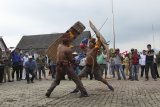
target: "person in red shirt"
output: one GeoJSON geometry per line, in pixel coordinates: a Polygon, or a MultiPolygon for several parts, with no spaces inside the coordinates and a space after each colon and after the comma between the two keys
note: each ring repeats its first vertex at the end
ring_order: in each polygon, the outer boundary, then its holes
{"type": "Polygon", "coordinates": [[[132,81],[137,80],[138,82],[138,77],[139,65],[139,61],[140,57],[137,52],[137,49],[134,49],[134,52],[132,56],[132,80],[131,78],[132,81]]]}

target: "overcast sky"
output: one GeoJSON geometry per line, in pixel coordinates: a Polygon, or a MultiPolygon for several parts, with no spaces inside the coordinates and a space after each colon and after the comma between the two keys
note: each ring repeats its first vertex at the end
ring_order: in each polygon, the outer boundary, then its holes
{"type": "MultiPolygon", "coordinates": [[[[64,32],[73,25],[76,21],[80,21],[86,26],[86,30],[91,30],[89,26],[89,19],[93,22],[97,28],[100,28],[106,19],[108,18],[107,22],[100,31],[107,41],[110,41],[110,47],[113,48],[112,18],[113,20],[112,13],[112,0],[0,0],[0,36],[2,36],[8,47],[12,46],[16,46],[23,35],[45,34],[54,33],[60,33],[64,32]]],[[[139,50],[146,49],[146,45],[150,43],[154,48],[160,49],[160,8],[159,3],[160,5],[160,0],[114,0],[115,29],[116,37],[116,47],[121,49],[122,51],[129,50],[132,48],[136,48],[139,50]],[[153,34],[155,41],[153,43],[153,34]],[[154,29],[152,29],[152,24],[153,26],[154,29]]]]}

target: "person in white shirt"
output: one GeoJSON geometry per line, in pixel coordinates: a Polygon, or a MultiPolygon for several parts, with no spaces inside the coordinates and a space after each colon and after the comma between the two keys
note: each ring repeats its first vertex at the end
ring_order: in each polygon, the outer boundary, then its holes
{"type": "Polygon", "coordinates": [[[142,78],[145,71],[146,58],[146,54],[145,56],[146,51],[144,49],[142,54],[140,54],[140,59],[139,63],[141,66],[141,76],[142,78]]]}
{"type": "MultiPolygon", "coordinates": [[[[28,54],[26,53],[23,58],[23,66],[24,68],[25,64],[28,60],[28,54]]],[[[26,73],[25,69],[22,70],[24,70],[22,75],[22,79],[26,79],[26,73]]]]}
{"type": "Polygon", "coordinates": [[[86,64],[86,57],[82,59],[81,58],[79,66],[82,67],[83,70],[83,68],[86,64]]]}

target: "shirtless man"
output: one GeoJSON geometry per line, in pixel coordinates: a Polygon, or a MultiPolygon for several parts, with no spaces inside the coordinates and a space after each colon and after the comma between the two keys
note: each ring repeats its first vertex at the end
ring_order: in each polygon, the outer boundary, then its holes
{"type": "MultiPolygon", "coordinates": [[[[97,43],[96,40],[93,38],[92,37],[89,41],[89,47],[86,47],[86,65],[79,74],[78,76],[81,80],[82,77],[84,77],[89,73],[93,73],[94,76],[96,80],[100,81],[107,85],[110,90],[114,91],[114,88],[110,85],[109,84],[107,81],[108,80],[103,79],[101,73],[100,67],[97,63],[96,59],[98,52],[98,51],[101,46],[101,42],[98,37],[97,43]]],[[[79,90],[78,86],[76,86],[76,89],[70,93],[77,93],[79,90]]]]}
{"type": "Polygon", "coordinates": [[[71,47],[70,49],[69,45],[70,47],[70,42],[71,42],[68,38],[64,38],[63,41],[63,42],[61,45],[60,43],[57,49],[57,60],[56,64],[57,62],[56,73],[56,77],[54,81],[52,83],[49,89],[47,90],[46,97],[49,97],[51,93],[57,85],[59,85],[61,80],[62,80],[64,75],[66,74],[74,81],[78,88],[81,92],[81,96],[79,97],[88,97],[88,94],[81,81],[76,74],[73,69],[72,64],[73,60],[71,47]]]}

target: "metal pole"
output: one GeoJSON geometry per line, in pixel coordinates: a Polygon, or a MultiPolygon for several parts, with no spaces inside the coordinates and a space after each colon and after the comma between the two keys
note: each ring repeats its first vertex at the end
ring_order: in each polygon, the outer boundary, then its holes
{"type": "Polygon", "coordinates": [[[112,11],[113,21],[112,19],[113,23],[112,29],[113,31],[113,48],[115,52],[115,34],[114,21],[114,12],[113,7],[114,9],[113,4],[113,0],[112,1],[112,11]]]}
{"type": "Polygon", "coordinates": [[[155,37],[154,32],[154,25],[152,24],[153,37],[153,50],[155,47],[155,42],[154,35],[155,37]]]}

